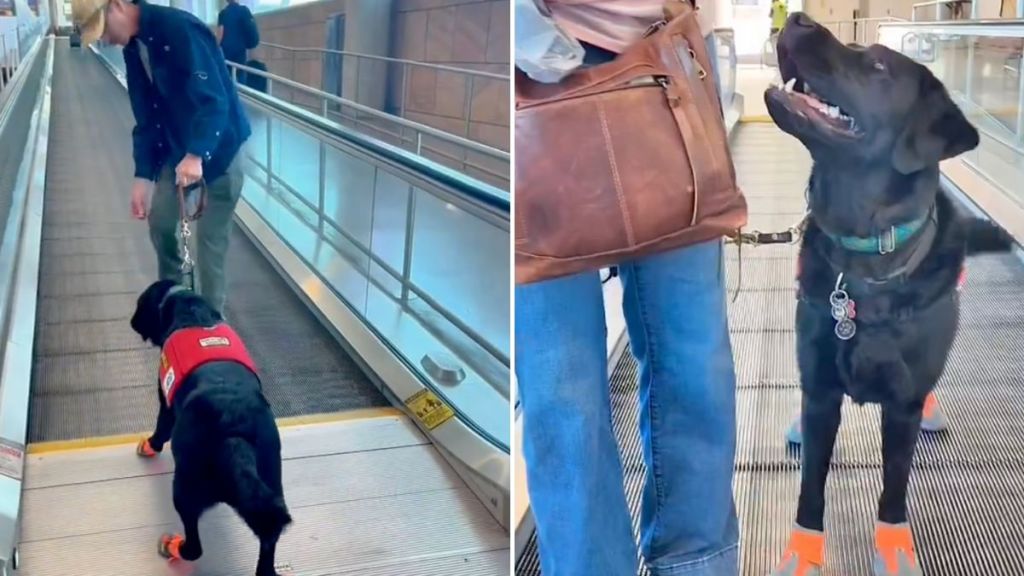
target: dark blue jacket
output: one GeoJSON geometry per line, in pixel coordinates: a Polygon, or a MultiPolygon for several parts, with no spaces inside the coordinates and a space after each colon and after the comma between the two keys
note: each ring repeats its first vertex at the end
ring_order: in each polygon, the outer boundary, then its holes
{"type": "Polygon", "coordinates": [[[222,176],[251,133],[251,128],[221,51],[212,32],[195,16],[183,10],[150,4],[139,0],[140,24],[138,35],[123,49],[131,105],[137,123],[133,131],[133,151],[136,177],[156,181],[163,167],[170,162],[172,170],[189,152],[203,159],[203,177],[209,183],[222,176]],[[148,51],[152,79],[147,75],[140,53],[139,42],[144,43],[148,51]]]}

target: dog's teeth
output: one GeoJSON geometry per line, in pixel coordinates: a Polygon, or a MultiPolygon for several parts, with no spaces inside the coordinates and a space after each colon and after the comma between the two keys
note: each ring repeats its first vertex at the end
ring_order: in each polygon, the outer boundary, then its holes
{"type": "Polygon", "coordinates": [[[786,82],[785,86],[785,90],[788,92],[793,92],[794,86],[795,88],[796,78],[791,78],[790,80],[786,82]]]}
{"type": "Polygon", "coordinates": [[[811,90],[809,84],[805,81],[803,84],[803,88],[805,93],[810,94],[811,92],[811,90]]]}

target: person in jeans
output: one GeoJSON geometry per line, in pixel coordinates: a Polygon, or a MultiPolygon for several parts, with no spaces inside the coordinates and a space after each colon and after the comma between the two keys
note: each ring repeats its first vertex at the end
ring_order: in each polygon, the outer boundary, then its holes
{"type": "Polygon", "coordinates": [[[177,186],[192,188],[204,179],[207,187],[207,202],[201,217],[195,224],[197,243],[195,258],[199,293],[223,314],[226,297],[224,264],[235,210],[244,180],[238,153],[252,131],[223,56],[210,29],[190,12],[135,0],[72,0],[72,18],[81,30],[83,47],[100,39],[123,48],[129,96],[136,123],[132,133],[135,178],[131,188],[131,210],[135,219],[148,219],[151,240],[157,253],[159,278],[182,282],[181,259],[177,234],[180,215],[177,186]]]}
{"type": "MultiPolygon", "coordinates": [[[[735,443],[735,375],[727,321],[723,242],[715,240],[619,264],[624,309],[632,351],[639,363],[640,430],[648,473],[642,496],[640,546],[652,576],[734,576],[738,574],[738,525],[732,490],[735,443]]],[[[612,427],[603,292],[598,270],[515,287],[515,366],[524,424],[523,442],[530,499],[538,536],[542,571],[545,576],[630,576],[638,570],[638,555],[623,486],[623,471],[612,427]]],[[[611,60],[662,16],[663,0],[546,1],[554,21],[586,47],[585,66],[611,60]]],[[[706,13],[701,25],[709,42],[713,42],[706,13]]]]}

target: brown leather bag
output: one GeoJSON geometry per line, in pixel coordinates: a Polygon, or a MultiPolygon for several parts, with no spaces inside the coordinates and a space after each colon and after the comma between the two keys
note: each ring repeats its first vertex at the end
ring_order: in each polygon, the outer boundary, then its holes
{"type": "Polygon", "coordinates": [[[514,230],[517,284],[523,284],[602,268],[629,260],[735,233],[747,223],[747,203],[737,184],[722,113],[705,44],[694,10],[684,3],[673,20],[660,24],[611,62],[577,70],[557,84],[540,84],[516,70],[514,230]]]}

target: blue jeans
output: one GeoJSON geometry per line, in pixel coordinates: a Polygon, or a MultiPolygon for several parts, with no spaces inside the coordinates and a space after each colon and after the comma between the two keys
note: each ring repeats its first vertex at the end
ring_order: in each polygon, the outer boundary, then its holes
{"type": "MultiPolygon", "coordinates": [[[[735,375],[727,323],[722,242],[717,240],[621,264],[620,273],[624,289],[624,309],[632,350],[639,362],[640,429],[647,474],[642,497],[640,536],[642,552],[652,575],[737,576],[738,525],[732,491],[735,444],[735,375]]],[[[515,287],[516,369],[524,425],[523,442],[530,499],[537,528],[543,576],[636,575],[639,559],[623,485],[623,472],[611,421],[603,292],[597,271],[515,287]]]]}

